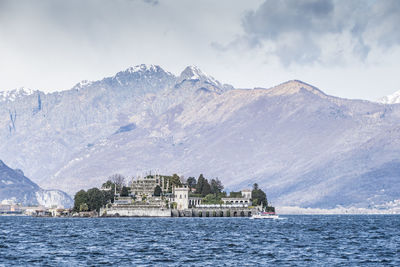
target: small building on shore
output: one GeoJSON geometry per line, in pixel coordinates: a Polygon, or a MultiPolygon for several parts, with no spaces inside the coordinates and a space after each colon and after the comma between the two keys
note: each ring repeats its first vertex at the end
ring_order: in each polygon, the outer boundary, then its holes
{"type": "Polygon", "coordinates": [[[177,205],[177,209],[180,210],[188,209],[189,207],[189,190],[188,186],[184,185],[180,187],[173,187],[173,191],[174,201],[177,205]]]}

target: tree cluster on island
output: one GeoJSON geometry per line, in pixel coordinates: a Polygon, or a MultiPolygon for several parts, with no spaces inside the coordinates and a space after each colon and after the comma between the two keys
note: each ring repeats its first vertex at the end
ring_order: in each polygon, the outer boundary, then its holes
{"type": "Polygon", "coordinates": [[[113,203],[116,191],[121,196],[129,196],[129,188],[124,184],[126,184],[124,176],[119,174],[114,174],[109,177],[107,181],[102,185],[102,189],[109,189],[107,190],[101,190],[97,188],[92,188],[86,191],[82,189],[75,194],[73,211],[78,212],[92,211],[96,210],[98,212],[100,208],[110,203],[113,203]]]}
{"type": "MultiPolygon", "coordinates": [[[[108,177],[107,182],[102,184],[102,190],[96,188],[92,188],[86,191],[84,189],[77,192],[74,198],[74,206],[73,210],[76,212],[95,211],[99,211],[101,207],[113,203],[116,192],[118,196],[127,197],[132,196],[131,187],[126,185],[126,180],[124,176],[120,174],[115,174],[108,177]]],[[[195,177],[189,177],[183,183],[183,179],[176,174],[171,175],[173,176],[162,175],[157,176],[168,181],[168,188],[164,188],[164,192],[172,193],[172,186],[180,187],[185,183],[189,189],[189,197],[197,197],[202,198],[202,204],[223,204],[222,198],[242,198],[241,190],[237,192],[231,191],[228,196],[227,191],[223,191],[224,187],[221,181],[217,178],[209,180],[205,178],[201,173],[197,180],[195,177]]],[[[267,197],[264,191],[255,183],[251,192],[252,206],[262,206],[268,209],[274,208],[272,207],[268,207],[267,197]]],[[[158,185],[154,188],[153,196],[158,197],[163,196],[163,189],[158,185]]],[[[154,175],[149,175],[144,178],[154,178],[154,175]]]]}

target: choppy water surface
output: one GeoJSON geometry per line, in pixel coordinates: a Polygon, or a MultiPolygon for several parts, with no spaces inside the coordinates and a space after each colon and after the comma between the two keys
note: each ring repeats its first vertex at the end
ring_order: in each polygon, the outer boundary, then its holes
{"type": "Polygon", "coordinates": [[[67,219],[59,218],[0,217],[0,266],[23,265],[75,266],[80,265],[161,265],[192,266],[223,265],[232,266],[253,265],[303,266],[307,265],[380,266],[400,266],[400,216],[347,216],[283,216],[286,220],[251,220],[246,218],[132,218],[67,219]]]}

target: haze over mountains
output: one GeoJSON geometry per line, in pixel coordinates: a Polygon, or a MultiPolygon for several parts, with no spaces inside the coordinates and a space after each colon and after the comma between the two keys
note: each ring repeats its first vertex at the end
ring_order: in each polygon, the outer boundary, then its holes
{"type": "Polygon", "coordinates": [[[391,105],[359,100],[351,100],[328,96],[318,89],[300,81],[290,81],[269,89],[238,90],[229,85],[224,85],[195,67],[187,67],[178,77],[155,65],[138,65],[99,81],[78,83],[72,90],[47,94],[40,91],[17,90],[0,94],[0,157],[14,168],[20,168],[43,188],[57,188],[73,194],[80,189],[98,186],[110,175],[117,172],[129,176],[135,175],[139,172],[157,169],[164,174],[178,173],[187,176],[198,176],[201,172],[208,178],[219,177],[229,189],[234,190],[250,187],[255,181],[263,188],[274,205],[329,208],[338,206],[377,207],[388,207],[395,200],[400,199],[400,124],[400,105],[391,105]]]}

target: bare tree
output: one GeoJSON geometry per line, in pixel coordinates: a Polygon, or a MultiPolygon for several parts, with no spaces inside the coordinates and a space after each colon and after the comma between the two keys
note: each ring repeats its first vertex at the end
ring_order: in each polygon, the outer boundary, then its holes
{"type": "Polygon", "coordinates": [[[115,184],[118,191],[122,190],[122,187],[125,186],[126,182],[125,181],[125,177],[123,175],[119,174],[115,174],[111,175],[108,179],[112,181],[115,184]]]}

